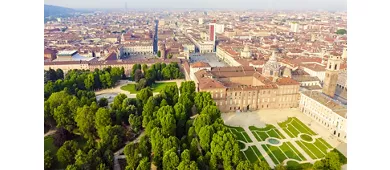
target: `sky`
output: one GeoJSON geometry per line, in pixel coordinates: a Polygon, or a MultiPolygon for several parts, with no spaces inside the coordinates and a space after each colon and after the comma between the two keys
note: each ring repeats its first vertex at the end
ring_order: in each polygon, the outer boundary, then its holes
{"type": "Polygon", "coordinates": [[[347,11],[347,0],[44,0],[45,4],[50,5],[54,5],[71,8],[77,9],[78,8],[98,8],[107,9],[118,8],[125,9],[125,3],[127,2],[128,9],[134,9],[161,8],[165,9],[174,8],[196,8],[235,9],[257,9],[280,10],[320,10],[343,11],[347,11]]]}

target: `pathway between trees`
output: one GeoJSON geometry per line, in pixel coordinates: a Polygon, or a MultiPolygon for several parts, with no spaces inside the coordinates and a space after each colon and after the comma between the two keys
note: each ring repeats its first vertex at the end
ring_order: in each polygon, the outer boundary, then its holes
{"type": "MultiPolygon", "coordinates": [[[[114,153],[114,170],[121,170],[120,165],[118,159],[125,159],[125,155],[121,155],[123,152],[125,147],[122,148],[120,149],[114,153]]],[[[144,130],[135,140],[131,141],[127,141],[125,144],[125,146],[129,143],[131,142],[135,142],[135,143],[139,142],[140,138],[145,135],[145,134],[144,130]]]]}
{"type": "Polygon", "coordinates": [[[56,132],[56,128],[55,130],[49,130],[46,134],[45,132],[44,137],[49,136],[55,133],[56,132]]]}

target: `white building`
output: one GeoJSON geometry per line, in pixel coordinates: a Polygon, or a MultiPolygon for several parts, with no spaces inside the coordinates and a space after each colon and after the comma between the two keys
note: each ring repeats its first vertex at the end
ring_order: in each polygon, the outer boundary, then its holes
{"type": "Polygon", "coordinates": [[[215,32],[219,34],[225,33],[224,32],[224,24],[215,24],[215,32]]]}
{"type": "Polygon", "coordinates": [[[125,55],[126,56],[137,54],[153,54],[153,44],[152,44],[146,43],[148,44],[133,44],[125,45],[120,48],[120,52],[121,56],[125,55]]]}
{"type": "Polygon", "coordinates": [[[344,142],[347,143],[347,107],[344,105],[332,99],[320,92],[314,91],[305,91],[301,92],[301,96],[299,104],[299,108],[301,112],[302,112],[327,129],[330,133],[332,135],[344,142]]]}
{"type": "Polygon", "coordinates": [[[295,22],[293,22],[289,25],[292,25],[290,27],[290,31],[293,32],[299,32],[299,24],[295,22]]]}
{"type": "Polygon", "coordinates": [[[203,18],[199,18],[199,25],[205,24],[204,23],[204,22],[203,18]]]}

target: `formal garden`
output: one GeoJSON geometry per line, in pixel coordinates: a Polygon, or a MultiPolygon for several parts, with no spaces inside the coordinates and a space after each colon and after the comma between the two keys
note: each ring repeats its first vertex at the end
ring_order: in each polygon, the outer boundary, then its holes
{"type": "Polygon", "coordinates": [[[290,117],[285,121],[277,123],[279,127],[270,124],[266,124],[266,126],[261,128],[254,126],[249,126],[246,131],[243,127],[236,127],[228,126],[231,132],[236,135],[237,141],[238,139],[242,156],[251,162],[259,160],[268,163],[264,157],[269,157],[273,164],[277,167],[285,166],[288,169],[319,169],[327,167],[339,167],[335,169],[341,169],[341,165],[346,163],[346,157],[335,149],[317,134],[295,117],[290,117]],[[329,159],[338,160],[331,163],[324,161],[329,159]],[[311,163],[315,162],[314,165],[311,163]]]}

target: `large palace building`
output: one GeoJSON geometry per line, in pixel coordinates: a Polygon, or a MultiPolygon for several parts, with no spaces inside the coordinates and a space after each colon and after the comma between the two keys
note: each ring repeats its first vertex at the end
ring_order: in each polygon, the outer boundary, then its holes
{"type": "Polygon", "coordinates": [[[222,112],[237,111],[247,111],[263,109],[292,108],[298,107],[299,101],[299,91],[300,83],[291,78],[281,74],[280,66],[276,60],[275,54],[273,54],[270,60],[266,63],[262,69],[249,66],[227,67],[210,67],[210,64],[199,62],[195,63],[190,66],[191,77],[195,82],[197,87],[197,91],[205,91],[210,92],[216,104],[222,112]]]}

